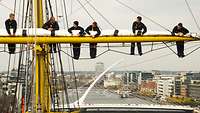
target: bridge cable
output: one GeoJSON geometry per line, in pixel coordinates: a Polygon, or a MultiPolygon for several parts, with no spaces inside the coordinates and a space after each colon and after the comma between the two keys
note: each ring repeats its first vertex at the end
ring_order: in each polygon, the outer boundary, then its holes
{"type": "Polygon", "coordinates": [[[159,26],[165,30],[171,33],[172,33],[172,31],[162,25],[158,23],[152,19],[146,16],[140,12],[136,10],[122,2],[118,0],[114,0],[117,2],[127,8],[131,10],[137,14],[138,14],[144,17],[153,23],[159,26]]]}
{"type": "Polygon", "coordinates": [[[185,0],[185,2],[192,17],[196,25],[196,26],[200,32],[200,27],[197,21],[191,8],[187,0],[185,0]]]}

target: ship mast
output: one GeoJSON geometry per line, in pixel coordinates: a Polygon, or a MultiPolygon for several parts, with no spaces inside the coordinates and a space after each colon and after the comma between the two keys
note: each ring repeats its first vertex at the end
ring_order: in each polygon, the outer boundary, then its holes
{"type": "MultiPolygon", "coordinates": [[[[167,35],[159,35],[139,36],[130,36],[132,35],[126,36],[101,36],[97,38],[93,38],[89,36],[83,37],[64,36],[60,36],[60,37],[56,36],[52,38],[49,36],[38,36],[36,35],[34,36],[25,37],[21,36],[17,36],[14,38],[10,38],[10,36],[0,36],[0,44],[6,44],[11,43],[20,44],[35,43],[34,54],[33,54],[35,58],[35,80],[34,89],[33,89],[35,94],[34,97],[33,107],[32,112],[35,113],[53,113],[51,110],[50,85],[49,81],[50,77],[50,70],[48,62],[50,61],[50,56],[48,52],[48,44],[51,43],[113,43],[134,42],[154,42],[175,41],[194,41],[199,40],[198,38],[190,37],[183,37],[167,35]],[[44,47],[41,47],[41,44],[44,44],[44,47]]],[[[34,13],[35,21],[34,19],[35,24],[35,28],[42,28],[43,22],[43,0],[34,0],[34,13]]],[[[80,111],[76,111],[72,113],[77,113],[80,111]]],[[[55,112],[58,113],[60,112],[55,112]]]]}
{"type": "MultiPolygon", "coordinates": [[[[48,59],[48,52],[46,52],[48,49],[47,45],[44,45],[45,49],[43,49],[38,43],[37,45],[36,43],[34,51],[35,50],[34,54],[36,58],[35,61],[35,103],[34,108],[36,109],[32,110],[36,112],[35,113],[40,113],[50,112],[51,108],[50,90],[50,85],[48,81],[48,80],[50,76],[47,72],[51,72],[49,71],[49,67],[47,63],[48,59]]],[[[43,22],[43,1],[41,0],[34,0],[34,4],[35,22],[35,27],[38,28],[42,28],[43,22]]]]}

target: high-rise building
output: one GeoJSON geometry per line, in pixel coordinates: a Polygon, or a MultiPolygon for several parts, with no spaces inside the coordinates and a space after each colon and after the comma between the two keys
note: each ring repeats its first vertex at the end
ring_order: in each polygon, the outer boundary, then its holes
{"type": "Polygon", "coordinates": [[[188,97],[188,86],[184,84],[181,84],[181,91],[180,92],[182,97],[188,97]]]}
{"type": "Polygon", "coordinates": [[[152,80],[154,76],[152,73],[144,72],[140,72],[138,78],[138,82],[137,82],[139,85],[143,82],[141,81],[152,80]]]}
{"type": "Polygon", "coordinates": [[[190,72],[191,73],[186,73],[182,75],[181,80],[181,96],[186,97],[198,98],[196,97],[200,98],[197,96],[200,95],[200,94],[197,94],[199,93],[195,91],[198,91],[198,85],[196,84],[200,83],[200,73],[196,73],[190,72]]]}
{"type": "Polygon", "coordinates": [[[124,78],[123,81],[124,79],[124,84],[129,84],[133,83],[137,84],[137,80],[139,75],[139,72],[127,72],[124,74],[124,78]]]}
{"type": "Polygon", "coordinates": [[[165,99],[167,97],[175,96],[179,96],[181,92],[181,81],[179,76],[175,75],[168,76],[162,75],[160,75],[160,77],[157,81],[157,96],[162,98],[165,99]]]}
{"type": "Polygon", "coordinates": [[[137,71],[133,71],[131,72],[126,72],[124,75],[124,84],[128,84],[133,83],[140,85],[142,81],[151,80],[153,79],[154,75],[151,73],[137,71]]]}
{"type": "Polygon", "coordinates": [[[200,100],[200,83],[196,84],[189,84],[188,87],[188,91],[189,97],[199,100],[200,100]]]}
{"type": "Polygon", "coordinates": [[[188,85],[189,83],[190,85],[193,80],[195,81],[196,80],[200,80],[200,73],[186,73],[185,77],[186,81],[185,79],[185,84],[187,84],[188,85]]]}

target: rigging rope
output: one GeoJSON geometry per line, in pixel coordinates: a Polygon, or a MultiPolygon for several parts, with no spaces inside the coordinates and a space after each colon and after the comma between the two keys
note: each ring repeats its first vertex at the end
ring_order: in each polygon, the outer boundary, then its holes
{"type": "Polygon", "coordinates": [[[197,28],[198,28],[199,32],[200,31],[200,27],[196,19],[190,6],[187,0],[185,0],[185,2],[187,6],[189,11],[192,16],[197,28]]]}
{"type": "Polygon", "coordinates": [[[57,1],[58,0],[53,0],[55,1],[55,5],[56,17],[58,20],[58,9],[57,4],[58,6],[57,1]]]}
{"type": "MultiPolygon", "coordinates": [[[[30,0],[28,0],[27,3],[26,11],[24,24],[24,28],[28,27],[27,26],[28,15],[30,3],[30,0]]],[[[31,8],[31,7],[30,6],[30,8],[31,8]]]]}
{"type": "Polygon", "coordinates": [[[70,14],[74,13],[73,12],[73,0],[71,0],[70,10],[70,14]]]}
{"type": "MultiPolygon", "coordinates": [[[[74,12],[69,15],[70,16],[74,14],[79,11],[79,10],[83,8],[82,6],[78,8],[77,8],[73,11],[74,12]]],[[[83,6],[85,6],[89,3],[83,3],[83,6]]],[[[90,3],[92,0],[89,0],[90,3]]]]}
{"type": "MultiPolygon", "coordinates": [[[[165,54],[154,58],[149,59],[136,63],[123,66],[120,66],[115,69],[117,69],[129,67],[132,66],[130,67],[143,64],[148,62],[152,62],[152,61],[160,59],[174,54],[175,53],[167,53],[169,54],[165,54]]],[[[193,45],[195,46],[191,46],[185,49],[186,50],[193,48],[197,46],[198,46],[200,45],[193,45]]],[[[200,47],[197,47],[199,48],[200,48],[200,47]]]]}
{"type": "Polygon", "coordinates": [[[137,14],[138,14],[144,17],[153,23],[159,26],[165,30],[170,32],[171,34],[172,32],[172,31],[162,25],[158,23],[152,19],[146,16],[140,12],[136,10],[122,2],[118,0],[115,0],[116,2],[124,6],[125,7],[126,7],[131,10],[137,14]]]}
{"type": "Polygon", "coordinates": [[[88,0],[85,0],[87,4],[88,3],[101,17],[112,27],[112,28],[117,29],[104,15],[99,11],[98,10],[98,9],[93,6],[88,0]]]}
{"type": "Polygon", "coordinates": [[[95,20],[89,12],[85,7],[80,1],[81,0],[76,0],[82,7],[88,15],[94,22],[95,20]]]}
{"type": "Polygon", "coordinates": [[[67,13],[67,9],[66,5],[65,0],[63,0],[64,12],[66,20],[67,28],[68,30],[69,28],[68,17],[67,13]]]}
{"type": "MultiPolygon", "coordinates": [[[[55,111],[55,98],[54,97],[55,95],[54,95],[54,88],[52,88],[52,84],[55,85],[54,84],[50,82],[50,78],[53,80],[54,78],[53,78],[54,76],[52,75],[52,77],[49,76],[50,74],[48,65],[49,63],[51,65],[51,63],[49,62],[49,54],[47,54],[47,61],[46,61],[46,57],[44,57],[44,59],[43,59],[45,63],[44,67],[45,66],[45,70],[46,72],[45,73],[48,78],[47,78],[48,84],[49,84],[49,88],[50,88],[50,96],[51,96],[51,101],[53,105],[53,108],[52,109],[53,109],[53,111],[55,111]],[[53,91],[52,91],[53,90],[53,91]]],[[[56,86],[54,86],[55,88],[56,86]]],[[[53,74],[53,73],[52,73],[53,74]]],[[[53,81],[52,81],[53,82],[53,81]]]]}
{"type": "MultiPolygon", "coordinates": [[[[57,97],[58,97],[57,83],[57,82],[56,78],[57,80],[57,75],[55,65],[55,60],[54,62],[55,56],[54,58],[54,53],[51,53],[51,57],[50,55],[51,59],[51,60],[50,64],[51,68],[52,82],[54,86],[52,90],[53,90],[53,96],[54,98],[56,94],[56,99],[57,107],[59,107],[59,101],[57,97]]],[[[55,108],[55,98],[53,99],[54,105],[54,110],[55,108]]]]}
{"type": "Polygon", "coordinates": [[[64,75],[64,71],[62,61],[60,49],[62,47],[58,46],[58,51],[59,59],[60,63],[61,73],[62,78],[64,87],[66,97],[66,101],[69,109],[70,109],[69,100],[69,98],[67,86],[64,75]]]}
{"type": "Polygon", "coordinates": [[[50,10],[51,14],[51,16],[54,16],[53,13],[51,2],[52,1],[48,0],[50,10]]]}
{"type": "MultiPolygon", "coordinates": [[[[19,56],[18,69],[17,75],[17,79],[15,87],[15,93],[13,97],[13,101],[12,108],[13,106],[12,111],[11,113],[14,113],[15,111],[16,97],[18,84],[19,82],[19,77],[21,73],[20,72],[21,66],[22,56],[22,52],[20,52],[19,56]]],[[[20,45],[20,49],[24,48],[22,47],[24,46],[20,45]]]]}
{"type": "Polygon", "coordinates": [[[17,0],[15,0],[14,3],[14,15],[16,12],[16,4],[17,0]]]}
{"type": "Polygon", "coordinates": [[[49,1],[45,0],[45,7],[46,17],[46,21],[50,20],[49,19],[49,13],[48,6],[48,2],[49,1]]]}
{"type": "Polygon", "coordinates": [[[178,54],[172,49],[164,42],[162,43],[165,44],[167,47],[168,48],[176,55],[178,54]]]}
{"type": "MultiPolygon", "coordinates": [[[[71,58],[72,63],[72,67],[74,79],[75,84],[76,94],[78,102],[78,105],[80,108],[79,97],[78,91],[77,80],[75,68],[74,60],[75,59],[71,58]]],[[[71,54],[72,56],[72,47],[70,48],[71,54]]],[[[70,46],[72,46],[71,44],[70,46]]]]}
{"type": "Polygon", "coordinates": [[[22,7],[22,20],[21,21],[22,25],[22,29],[24,26],[24,17],[25,9],[24,11],[25,7],[25,0],[23,0],[22,7]]]}
{"type": "MultiPolygon", "coordinates": [[[[79,100],[79,96],[77,86],[77,79],[75,73],[76,73],[75,70],[74,64],[74,60],[72,57],[72,64],[73,74],[75,82],[76,93],[77,99],[78,100],[79,100]]],[[[69,28],[68,19],[67,10],[65,0],[63,0],[64,9],[66,21],[67,26],[67,30],[69,28]]],[[[60,59],[60,63],[61,63],[62,63],[61,58],[61,44],[57,44],[58,46],[58,51],[60,52],[58,52],[60,59]]],[[[63,69],[62,65],[60,64],[61,66],[60,65],[61,71],[62,74],[62,67],[63,69]]],[[[70,48],[71,52],[72,55],[72,48],[70,48]]],[[[80,1],[78,0],[78,2],[82,5],[80,1]]],[[[70,65],[68,61],[69,67],[70,65]]],[[[79,103],[78,101],[78,105],[79,107],[79,103]]],[[[87,12],[89,13],[88,10],[87,12]]]]}
{"type": "Polygon", "coordinates": [[[6,90],[8,87],[8,79],[10,72],[10,66],[11,58],[11,54],[9,54],[9,58],[8,67],[7,73],[6,84],[6,90]]]}

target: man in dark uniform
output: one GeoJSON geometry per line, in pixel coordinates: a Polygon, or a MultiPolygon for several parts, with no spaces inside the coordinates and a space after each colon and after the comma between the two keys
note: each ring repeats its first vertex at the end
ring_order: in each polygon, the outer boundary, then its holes
{"type": "MultiPolygon", "coordinates": [[[[134,35],[141,36],[147,32],[147,28],[146,27],[141,21],[142,21],[142,17],[138,16],[136,21],[134,22],[132,26],[132,30],[134,34],[134,35]]],[[[142,49],[141,42],[137,42],[138,52],[141,57],[142,54],[142,49]]],[[[135,52],[135,43],[131,43],[131,55],[134,55],[135,54],[134,50],[135,52]]]]}
{"type": "MultiPolygon", "coordinates": [[[[9,20],[8,18],[5,22],[5,24],[7,32],[10,36],[15,36],[15,35],[17,28],[17,23],[15,19],[15,16],[12,12],[9,16],[9,20]]],[[[15,53],[16,45],[17,44],[8,44],[9,54],[14,54],[15,53]]]]}
{"type": "MultiPolygon", "coordinates": [[[[101,32],[97,24],[97,22],[93,22],[92,25],[88,26],[85,31],[86,31],[86,33],[94,38],[99,36],[101,33],[101,32]],[[94,34],[90,32],[92,32],[95,31],[95,33],[94,34]]],[[[90,57],[92,58],[96,58],[97,48],[97,43],[90,43],[90,57]]]]}
{"type": "MultiPolygon", "coordinates": [[[[55,31],[58,30],[59,30],[59,26],[57,21],[55,21],[55,17],[52,16],[49,21],[48,21],[41,27],[49,31],[51,31],[51,36],[55,36],[55,31]]],[[[50,52],[54,51],[55,54],[56,52],[56,44],[49,44],[50,48],[50,52]]]]}
{"type": "MultiPolygon", "coordinates": [[[[179,23],[178,25],[173,28],[172,35],[184,36],[185,35],[190,32],[188,31],[190,30],[188,30],[184,27],[183,27],[182,23],[179,23]]],[[[183,58],[185,56],[184,53],[184,41],[180,41],[176,42],[177,47],[178,57],[183,58]]]]}
{"type": "MultiPolygon", "coordinates": [[[[80,25],[79,27],[79,22],[77,21],[75,21],[74,20],[73,25],[72,27],[68,29],[68,32],[73,35],[80,36],[84,36],[85,32],[84,34],[84,30],[80,25]],[[78,34],[73,34],[72,30],[73,31],[74,30],[78,30],[79,31],[78,34]]],[[[73,55],[74,53],[73,58],[77,60],[78,60],[80,56],[80,49],[81,43],[75,43],[71,44],[73,45],[73,55]]]]}

